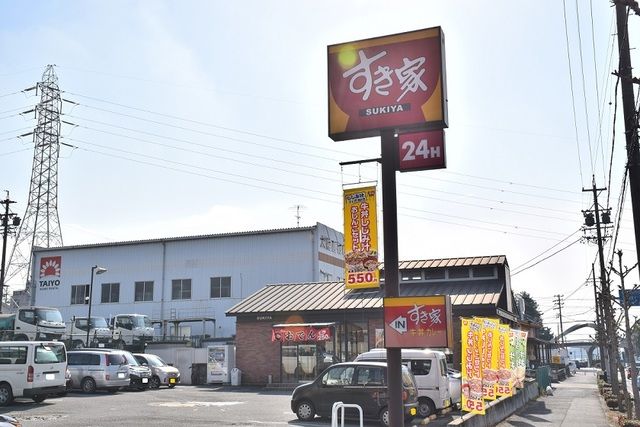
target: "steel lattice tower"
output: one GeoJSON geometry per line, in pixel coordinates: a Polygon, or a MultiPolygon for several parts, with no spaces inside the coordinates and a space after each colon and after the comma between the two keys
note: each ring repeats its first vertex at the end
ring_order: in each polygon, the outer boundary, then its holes
{"type": "Polygon", "coordinates": [[[34,152],[29,194],[26,209],[9,259],[5,284],[14,279],[13,284],[25,284],[28,292],[32,281],[31,275],[32,247],[54,247],[63,245],[57,206],[58,200],[58,165],[60,146],[59,142],[61,126],[60,117],[62,104],[58,82],[53,65],[48,65],[43,73],[42,80],[35,86],[36,94],[40,91],[40,101],[35,108],[37,124],[33,132],[34,152]]]}

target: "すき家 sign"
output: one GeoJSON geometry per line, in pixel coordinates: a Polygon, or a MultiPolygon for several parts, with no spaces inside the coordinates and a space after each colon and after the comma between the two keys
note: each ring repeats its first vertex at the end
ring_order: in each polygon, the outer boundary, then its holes
{"type": "Polygon", "coordinates": [[[329,136],[335,141],[375,136],[384,128],[392,128],[407,131],[420,131],[447,127],[446,87],[444,52],[444,37],[440,26],[422,30],[328,46],[329,132],[329,136]]]}

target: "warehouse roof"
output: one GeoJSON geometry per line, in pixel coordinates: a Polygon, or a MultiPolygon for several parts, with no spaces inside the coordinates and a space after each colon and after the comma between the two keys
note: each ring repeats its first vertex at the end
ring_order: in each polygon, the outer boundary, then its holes
{"type": "Polygon", "coordinates": [[[55,247],[39,247],[35,246],[33,249],[34,252],[43,251],[52,251],[89,248],[129,245],[135,245],[153,243],[173,242],[177,241],[196,240],[216,238],[271,234],[292,232],[311,231],[315,229],[318,224],[313,226],[276,229],[271,229],[254,231],[236,232],[189,236],[185,236],[162,238],[138,240],[89,244],[85,244],[69,246],[55,247]]]}

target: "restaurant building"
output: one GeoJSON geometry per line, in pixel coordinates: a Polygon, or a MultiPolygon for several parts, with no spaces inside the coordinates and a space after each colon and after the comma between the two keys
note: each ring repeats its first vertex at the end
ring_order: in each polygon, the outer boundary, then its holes
{"type": "MultiPolygon", "coordinates": [[[[327,365],[335,362],[352,360],[359,354],[372,348],[384,346],[383,315],[384,281],[379,289],[346,289],[342,281],[331,282],[276,284],[266,286],[229,309],[225,314],[236,318],[236,365],[242,372],[244,384],[291,383],[313,379],[327,365]]],[[[519,328],[519,318],[511,288],[509,268],[506,255],[407,261],[400,262],[399,297],[420,297],[449,294],[452,306],[453,348],[445,349],[454,368],[460,369],[460,318],[477,316],[498,318],[503,323],[519,328]]]]}

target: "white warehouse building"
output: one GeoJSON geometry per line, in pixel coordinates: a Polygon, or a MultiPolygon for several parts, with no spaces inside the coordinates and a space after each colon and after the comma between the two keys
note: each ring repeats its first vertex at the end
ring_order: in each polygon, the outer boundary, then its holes
{"type": "Polygon", "coordinates": [[[268,284],[328,281],[339,281],[343,279],[343,234],[318,222],[315,226],[283,229],[109,243],[66,246],[55,248],[34,248],[32,262],[31,305],[57,307],[66,322],[76,316],[87,316],[90,285],[93,277],[91,315],[108,318],[117,314],[145,314],[152,319],[157,337],[206,336],[211,339],[232,338],[235,334],[235,318],[225,316],[225,311],[268,284]],[[107,268],[103,272],[93,266],[107,268]]]}

